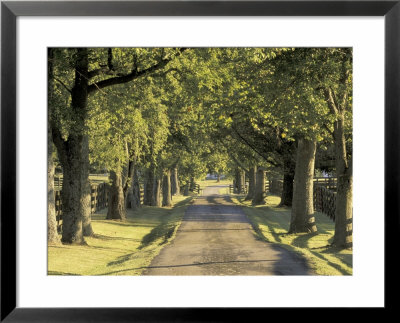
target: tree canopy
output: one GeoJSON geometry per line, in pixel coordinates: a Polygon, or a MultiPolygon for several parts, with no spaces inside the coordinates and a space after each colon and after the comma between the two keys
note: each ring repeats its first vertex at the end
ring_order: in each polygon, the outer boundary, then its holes
{"type": "MultiPolygon", "coordinates": [[[[351,176],[352,138],[352,51],[348,48],[53,48],[48,62],[52,67],[49,86],[49,121],[52,137],[64,173],[63,202],[68,208],[65,230],[70,233],[63,235],[63,241],[69,243],[83,241],[81,223],[87,215],[81,197],[87,194],[89,168],[104,169],[113,174],[110,178],[115,188],[114,194],[126,200],[118,203],[112,218],[123,218],[123,212],[136,181],[140,181],[149,195],[144,201],[150,205],[159,205],[161,191],[167,204],[171,190],[169,180],[172,170],[178,170],[175,184],[188,189],[196,179],[211,173],[235,176],[240,170],[248,179],[258,166],[267,177],[283,179],[286,195],[282,197],[282,204],[291,205],[294,183],[297,190],[309,190],[309,182],[300,178],[300,169],[306,169],[313,177],[315,155],[318,166],[333,172],[349,181],[351,176]],[[321,166],[324,159],[336,160],[335,165],[321,166]],[[308,155],[309,161],[299,158],[308,155]],[[311,147],[308,153],[301,150],[311,147]]],[[[295,204],[293,208],[292,218],[298,225],[296,230],[307,230],[300,223],[311,222],[310,205],[300,212],[303,206],[295,204]]],[[[344,182],[339,185],[338,202],[346,204],[338,212],[349,218],[348,190],[352,188],[344,182]]],[[[350,230],[339,225],[336,230],[350,230]]]]}

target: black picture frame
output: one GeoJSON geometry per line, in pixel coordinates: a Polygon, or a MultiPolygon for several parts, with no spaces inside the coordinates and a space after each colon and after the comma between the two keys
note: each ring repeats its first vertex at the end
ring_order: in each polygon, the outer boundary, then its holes
{"type": "Polygon", "coordinates": [[[384,16],[385,26],[385,178],[385,309],[393,309],[396,305],[389,290],[398,286],[398,274],[394,273],[396,267],[394,263],[398,253],[394,237],[398,237],[400,223],[399,212],[400,149],[399,144],[400,94],[400,1],[274,1],[260,0],[256,1],[64,1],[2,1],[1,6],[1,286],[1,322],[140,322],[146,322],[237,321],[244,313],[250,322],[265,309],[223,308],[59,308],[22,308],[16,307],[17,292],[16,287],[16,192],[17,188],[16,177],[16,136],[17,132],[16,123],[16,34],[16,20],[18,16],[384,16]]]}

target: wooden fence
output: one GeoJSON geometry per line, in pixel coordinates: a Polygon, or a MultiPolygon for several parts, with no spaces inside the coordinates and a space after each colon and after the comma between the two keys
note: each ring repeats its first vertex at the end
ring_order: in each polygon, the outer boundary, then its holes
{"type": "Polygon", "coordinates": [[[283,181],[281,180],[269,180],[265,182],[268,183],[268,190],[266,186],[266,192],[268,191],[272,194],[276,195],[280,195],[282,194],[283,186],[283,181]]]}
{"type": "MultiPolygon", "coordinates": [[[[57,190],[61,190],[62,188],[63,180],[63,176],[59,174],[58,174],[54,176],[54,189],[57,190]]],[[[98,185],[102,183],[104,183],[104,179],[99,179],[89,178],[90,183],[94,185],[98,185]]],[[[90,174],[90,176],[99,176],[95,174],[94,174],[90,174]]]]}
{"type": "MultiPolygon", "coordinates": [[[[108,205],[109,184],[103,182],[99,182],[99,184],[91,184],[91,214],[93,214],[97,211],[101,210],[107,207],[108,205]]],[[[61,185],[59,190],[55,190],[55,201],[56,217],[58,229],[59,233],[61,231],[62,223],[62,206],[61,195],[62,177],[61,180],[61,185]]],[[[140,193],[140,204],[143,205],[144,197],[144,187],[143,183],[139,183],[140,193]]],[[[196,184],[193,191],[199,194],[201,193],[201,189],[199,184],[196,184]]]]}
{"type": "Polygon", "coordinates": [[[337,178],[335,177],[328,177],[330,178],[322,177],[315,177],[314,180],[314,186],[322,186],[330,190],[335,191],[337,190],[337,178]]]}
{"type": "Polygon", "coordinates": [[[326,188],[326,187],[319,185],[314,185],[313,190],[314,206],[314,210],[317,211],[321,212],[327,215],[330,219],[335,220],[336,202],[336,192],[326,188]]]}
{"type": "MultiPolygon", "coordinates": [[[[336,191],[337,187],[337,178],[336,178],[315,177],[314,180],[314,187],[317,186],[321,186],[333,191],[336,191]]],[[[274,179],[267,181],[269,184],[269,188],[268,190],[266,186],[266,191],[268,191],[272,194],[277,195],[281,195],[283,187],[283,180],[276,180],[274,179]]]]}
{"type": "Polygon", "coordinates": [[[91,185],[91,212],[92,214],[99,210],[106,208],[108,205],[108,184],[104,183],[101,183],[97,185],[91,185]]]}
{"type": "MultiPolygon", "coordinates": [[[[92,214],[98,211],[107,207],[108,205],[108,184],[103,182],[103,183],[91,185],[91,212],[92,214]]],[[[58,230],[61,231],[62,219],[62,211],[61,190],[55,190],[55,200],[56,218],[57,222],[58,230]]]]}
{"type": "Polygon", "coordinates": [[[194,187],[191,191],[200,195],[200,194],[202,191],[202,190],[199,184],[194,184],[194,187]]]}
{"type": "MultiPolygon", "coordinates": [[[[333,178],[315,177],[314,182],[313,190],[314,206],[314,210],[325,214],[334,221],[335,220],[336,202],[336,194],[335,190],[337,189],[337,178],[333,178]]],[[[275,195],[281,195],[283,187],[283,180],[267,180],[265,187],[265,191],[275,195]]],[[[234,185],[230,183],[229,188],[229,193],[234,193],[234,185]]],[[[247,193],[248,185],[247,187],[247,183],[242,189],[241,193],[247,193]]]]}
{"type": "MultiPolygon", "coordinates": [[[[337,178],[333,178],[315,177],[314,180],[313,190],[314,206],[315,211],[323,213],[333,220],[335,219],[336,201],[337,178]]],[[[283,187],[283,180],[270,180],[269,183],[270,187],[269,192],[275,195],[281,195],[283,187]]]]}
{"type": "MultiPolygon", "coordinates": [[[[248,192],[248,188],[249,186],[247,182],[245,185],[241,185],[240,189],[240,193],[243,194],[247,194],[248,192]]],[[[235,188],[233,184],[230,184],[229,187],[229,193],[233,193],[235,192],[235,188]]]]}

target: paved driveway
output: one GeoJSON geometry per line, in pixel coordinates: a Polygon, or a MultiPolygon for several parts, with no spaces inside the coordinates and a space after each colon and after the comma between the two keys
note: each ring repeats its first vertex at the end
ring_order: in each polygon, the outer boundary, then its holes
{"type": "Polygon", "coordinates": [[[198,197],[187,209],[181,225],[174,240],[161,251],[159,255],[155,257],[150,266],[144,271],[143,275],[276,275],[307,275],[312,274],[307,265],[305,259],[274,244],[264,242],[256,239],[252,228],[246,216],[240,206],[235,205],[228,196],[218,195],[218,191],[224,186],[212,186],[204,189],[203,196],[198,197]]]}

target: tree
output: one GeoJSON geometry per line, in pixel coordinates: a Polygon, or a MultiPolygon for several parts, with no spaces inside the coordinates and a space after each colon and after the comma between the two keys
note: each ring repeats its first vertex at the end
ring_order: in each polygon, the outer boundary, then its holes
{"type": "Polygon", "coordinates": [[[298,150],[296,164],[293,195],[292,212],[289,233],[304,232],[316,232],[317,230],[315,223],[313,199],[313,180],[315,159],[316,143],[315,141],[301,138],[298,141],[298,150]]]}
{"type": "Polygon", "coordinates": [[[346,140],[346,131],[352,125],[345,121],[351,120],[352,98],[352,51],[349,47],[339,49],[326,49],[318,58],[318,63],[322,63],[323,74],[319,74],[321,77],[321,87],[318,87],[323,93],[333,119],[333,137],[335,149],[335,164],[338,183],[337,188],[335,220],[335,232],[333,244],[339,247],[348,248],[352,248],[352,188],[353,184],[352,163],[352,158],[349,156],[346,142],[351,141],[351,137],[346,140]]]}
{"type": "MultiPolygon", "coordinates": [[[[60,244],[60,239],[57,230],[56,214],[55,203],[54,176],[55,168],[53,158],[53,143],[51,137],[52,129],[51,131],[50,113],[48,113],[47,136],[48,144],[47,142],[48,155],[47,159],[48,163],[47,168],[47,195],[48,193],[47,202],[47,240],[49,244],[60,244]]],[[[53,64],[54,54],[52,49],[48,49],[48,56],[49,60],[48,69],[48,89],[49,87],[48,96],[48,109],[50,112],[50,105],[55,104],[52,94],[53,94],[54,81],[53,68],[53,64]]]]}
{"type": "MultiPolygon", "coordinates": [[[[62,242],[67,243],[83,243],[83,220],[90,218],[90,187],[88,178],[89,174],[89,148],[87,129],[88,103],[96,92],[111,86],[131,82],[163,68],[174,58],[181,53],[184,49],[156,50],[152,49],[140,51],[133,49],[98,49],[78,48],[65,50],[69,65],[65,65],[61,57],[59,70],[66,67],[72,70],[73,76],[72,89],[68,88],[65,82],[60,79],[60,83],[64,84],[70,95],[69,110],[64,114],[69,118],[63,119],[63,123],[67,125],[67,131],[63,133],[63,125],[58,117],[52,120],[52,136],[62,165],[64,178],[62,192],[63,216],[63,223],[62,242]]],[[[59,74],[65,74],[64,70],[59,74]]]]}

